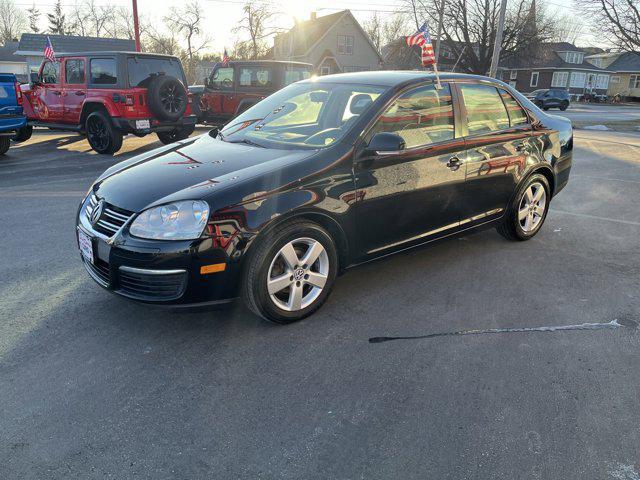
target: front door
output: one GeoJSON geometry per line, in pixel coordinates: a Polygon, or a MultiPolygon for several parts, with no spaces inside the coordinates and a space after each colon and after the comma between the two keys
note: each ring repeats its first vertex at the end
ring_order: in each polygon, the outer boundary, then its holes
{"type": "Polygon", "coordinates": [[[66,58],[64,62],[63,101],[64,110],[63,121],[66,123],[79,124],[83,105],[87,92],[86,84],[85,59],[81,58],[66,58]]]}
{"type": "Polygon", "coordinates": [[[514,192],[519,179],[526,166],[527,152],[533,148],[531,141],[531,126],[526,113],[515,99],[505,90],[486,84],[475,84],[459,83],[458,87],[462,106],[463,130],[467,150],[466,159],[466,181],[463,205],[463,217],[461,221],[463,227],[485,222],[503,215],[514,192]]]}
{"type": "Polygon", "coordinates": [[[39,75],[39,83],[32,92],[30,99],[34,109],[34,113],[39,120],[50,122],[60,122],[63,114],[63,105],[62,88],[60,76],[60,62],[45,61],[42,66],[39,75]]]}
{"type": "Polygon", "coordinates": [[[235,98],[235,75],[233,66],[227,66],[214,69],[208,83],[208,87],[212,92],[204,96],[207,99],[206,106],[208,116],[219,117],[217,116],[227,117],[231,115],[235,112],[235,106],[237,102],[235,98]]]}
{"type": "Polygon", "coordinates": [[[396,154],[375,157],[364,161],[356,161],[354,168],[357,192],[356,220],[361,253],[365,256],[382,254],[393,249],[400,248],[453,232],[458,226],[461,215],[461,199],[464,188],[465,175],[464,158],[464,142],[456,134],[452,94],[449,84],[444,84],[442,89],[436,89],[433,85],[417,87],[400,95],[378,119],[366,138],[366,143],[378,132],[394,132],[405,140],[405,148],[396,154]]]}

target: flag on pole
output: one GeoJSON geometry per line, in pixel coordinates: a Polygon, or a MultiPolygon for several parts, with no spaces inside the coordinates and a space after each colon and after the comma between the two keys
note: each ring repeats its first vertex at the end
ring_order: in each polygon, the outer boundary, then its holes
{"type": "Polygon", "coordinates": [[[52,62],[56,60],[55,57],[55,53],[49,37],[47,35],[44,51],[44,55],[48,60],[52,61],[52,62]]]}
{"type": "Polygon", "coordinates": [[[227,52],[226,48],[225,47],[222,59],[222,65],[226,67],[227,66],[228,66],[230,59],[227,52]]]}
{"type": "Polygon", "coordinates": [[[412,46],[416,45],[421,47],[421,58],[423,66],[435,65],[436,61],[435,55],[428,29],[427,23],[425,22],[416,33],[410,36],[406,37],[406,42],[408,46],[412,46]]]}

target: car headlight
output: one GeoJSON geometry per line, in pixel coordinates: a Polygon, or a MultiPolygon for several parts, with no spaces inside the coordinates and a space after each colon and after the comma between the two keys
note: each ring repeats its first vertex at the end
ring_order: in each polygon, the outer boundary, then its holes
{"type": "Polygon", "coordinates": [[[209,216],[209,206],[205,201],[197,200],[181,201],[147,209],[137,216],[131,225],[129,230],[132,235],[140,238],[166,240],[183,240],[196,239],[201,235],[209,216]]]}

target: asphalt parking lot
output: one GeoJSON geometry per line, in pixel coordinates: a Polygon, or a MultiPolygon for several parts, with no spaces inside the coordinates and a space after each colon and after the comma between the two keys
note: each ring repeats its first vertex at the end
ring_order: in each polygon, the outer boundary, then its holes
{"type": "Polygon", "coordinates": [[[574,165],[569,186],[553,201],[544,229],[530,242],[509,243],[492,230],[408,252],[353,269],[339,278],[330,300],[314,317],[287,327],[274,327],[255,318],[241,305],[215,312],[177,313],[147,308],[112,296],[93,283],[81,265],[75,242],[74,221],[77,205],[93,179],[112,163],[154,146],[153,138],[129,139],[115,159],[92,154],[85,140],[72,135],[41,133],[0,160],[0,279],[0,479],[213,479],[549,479],[640,480],[640,314],[640,136],[607,132],[576,131],[574,165]],[[370,337],[462,332],[467,334],[370,344],[370,337]],[[597,323],[593,329],[525,331],[530,328],[579,325],[597,323]],[[515,329],[498,333],[490,329],[515,329]]]}

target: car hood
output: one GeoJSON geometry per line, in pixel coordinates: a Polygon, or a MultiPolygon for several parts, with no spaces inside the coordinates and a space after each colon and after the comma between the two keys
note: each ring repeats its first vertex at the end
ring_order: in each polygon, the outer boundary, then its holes
{"type": "Polygon", "coordinates": [[[315,150],[282,150],[257,147],[245,144],[235,144],[221,141],[207,134],[166,146],[129,159],[110,168],[98,179],[93,189],[97,195],[113,205],[131,211],[138,212],[155,205],[180,200],[205,198],[220,190],[227,188],[235,182],[280,169],[285,166],[305,159],[314,154],[315,150]]]}

